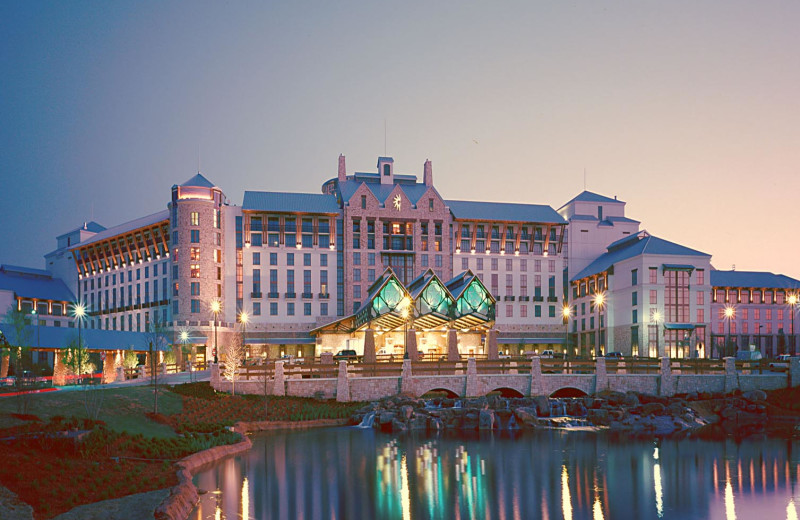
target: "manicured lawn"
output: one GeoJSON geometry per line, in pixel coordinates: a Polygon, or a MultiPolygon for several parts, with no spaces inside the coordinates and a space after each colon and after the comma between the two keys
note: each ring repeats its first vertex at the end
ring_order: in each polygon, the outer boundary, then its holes
{"type": "MultiPolygon", "coordinates": [[[[177,435],[171,427],[150,420],[143,414],[153,411],[153,389],[148,386],[96,390],[105,392],[98,420],[105,422],[110,430],[123,431],[133,434],[141,434],[147,437],[173,437],[177,435]]],[[[27,414],[36,416],[45,421],[55,416],[70,417],[87,417],[84,402],[85,396],[83,390],[61,391],[30,395],[30,403],[27,414]]],[[[180,414],[183,410],[182,397],[162,387],[159,392],[159,413],[166,415],[180,414]]],[[[5,426],[15,426],[23,422],[8,415],[17,412],[17,397],[0,398],[0,422],[5,426]]]]}

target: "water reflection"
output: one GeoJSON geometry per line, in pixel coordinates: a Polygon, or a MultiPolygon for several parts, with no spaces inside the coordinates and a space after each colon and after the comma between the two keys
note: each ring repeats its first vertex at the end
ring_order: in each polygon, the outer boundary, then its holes
{"type": "Polygon", "coordinates": [[[800,477],[800,461],[795,455],[797,442],[772,439],[715,442],[702,440],[618,441],[604,434],[552,431],[466,437],[446,436],[395,437],[357,429],[342,428],[299,432],[280,432],[254,437],[254,448],[244,457],[229,459],[194,478],[198,487],[207,491],[190,519],[382,518],[389,519],[461,518],[470,519],[571,519],[658,518],[671,519],[798,518],[793,491],[800,477]]]}

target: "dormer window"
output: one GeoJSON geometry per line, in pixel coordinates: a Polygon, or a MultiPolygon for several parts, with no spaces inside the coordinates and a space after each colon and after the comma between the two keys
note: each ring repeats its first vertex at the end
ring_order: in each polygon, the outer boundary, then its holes
{"type": "Polygon", "coordinates": [[[391,166],[388,164],[384,164],[383,167],[383,175],[385,176],[389,176],[391,173],[391,166]]]}
{"type": "Polygon", "coordinates": [[[603,210],[602,206],[598,206],[597,210],[598,214],[598,220],[603,220],[603,210]]]}

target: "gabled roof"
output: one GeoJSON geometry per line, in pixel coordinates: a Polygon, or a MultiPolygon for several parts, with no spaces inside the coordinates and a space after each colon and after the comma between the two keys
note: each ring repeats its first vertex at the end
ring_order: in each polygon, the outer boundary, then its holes
{"type": "Polygon", "coordinates": [[[116,236],[121,235],[140,228],[148,227],[169,219],[169,210],[163,210],[156,213],[139,218],[107,229],[94,235],[86,240],[70,247],[70,249],[75,249],[116,236]]]}
{"type": "MultiPolygon", "coordinates": [[[[60,278],[53,278],[49,272],[41,270],[7,265],[1,265],[0,270],[0,290],[12,291],[17,297],[45,300],[64,301],[69,302],[74,300],[74,295],[60,278]]],[[[0,313],[5,313],[5,309],[0,309],[0,313]]]]}
{"type": "Polygon", "coordinates": [[[93,233],[98,233],[106,229],[105,227],[94,221],[86,222],[82,226],[75,228],[56,237],[58,239],[59,239],[77,231],[87,231],[93,233]]]}
{"type": "Polygon", "coordinates": [[[617,203],[624,204],[624,202],[620,200],[614,198],[614,199],[595,193],[585,190],[566,203],[562,205],[560,209],[574,202],[586,202],[609,203],[617,203]]]}
{"type": "MultiPolygon", "coordinates": [[[[104,330],[87,328],[85,322],[81,334],[81,339],[88,350],[132,350],[145,353],[149,348],[149,341],[153,335],[143,332],[104,330]]],[[[64,349],[74,340],[77,344],[78,329],[65,326],[59,327],[42,326],[37,329],[33,326],[29,326],[28,330],[29,334],[28,341],[31,347],[38,347],[44,349],[64,349]]],[[[156,350],[166,351],[172,348],[167,341],[159,341],[152,347],[156,350]]],[[[11,345],[16,343],[15,331],[11,330],[3,330],[11,345]]],[[[73,320],[70,318],[65,317],[66,320],[73,320]]]]}
{"type": "Polygon", "coordinates": [[[294,193],[278,192],[245,191],[242,210],[297,213],[295,212],[335,214],[339,212],[339,207],[335,196],[326,194],[294,193]]]}
{"type": "Polygon", "coordinates": [[[769,272],[737,271],[728,271],[712,270],[710,273],[710,284],[714,287],[768,288],[781,289],[800,289],[800,281],[781,274],[776,274],[769,272]]]}
{"type": "MultiPolygon", "coordinates": [[[[361,185],[364,184],[381,204],[385,204],[387,199],[394,190],[397,185],[415,206],[422,196],[427,192],[430,187],[423,184],[415,183],[407,183],[381,184],[378,182],[361,182],[349,179],[338,184],[343,201],[349,201],[361,185]]],[[[394,177],[396,181],[402,176],[396,175],[394,177]]],[[[376,174],[375,180],[380,180],[376,174]]]]}
{"type": "Polygon", "coordinates": [[[195,187],[212,188],[216,187],[213,183],[206,178],[199,172],[198,173],[179,186],[184,187],[195,187]]]}
{"type": "Polygon", "coordinates": [[[546,205],[466,201],[447,200],[445,201],[455,219],[485,220],[565,224],[565,219],[551,207],[546,205]]]}
{"type": "Polygon", "coordinates": [[[693,256],[710,258],[711,255],[650,235],[645,230],[617,241],[608,246],[607,251],[578,273],[571,277],[570,281],[575,281],[607,270],[616,263],[640,255],[656,255],[693,256]]]}

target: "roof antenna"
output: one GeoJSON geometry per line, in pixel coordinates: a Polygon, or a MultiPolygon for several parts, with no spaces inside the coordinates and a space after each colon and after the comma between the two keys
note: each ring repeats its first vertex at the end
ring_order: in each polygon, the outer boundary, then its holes
{"type": "Polygon", "coordinates": [[[388,135],[387,128],[387,121],[385,117],[384,122],[384,156],[388,156],[387,149],[387,133],[388,135]]]}
{"type": "Polygon", "coordinates": [[[201,171],[201,164],[200,145],[198,141],[197,150],[197,172],[200,173],[201,171]]]}
{"type": "Polygon", "coordinates": [[[586,169],[584,166],[584,191],[586,191],[587,178],[586,173],[586,169]]]}

